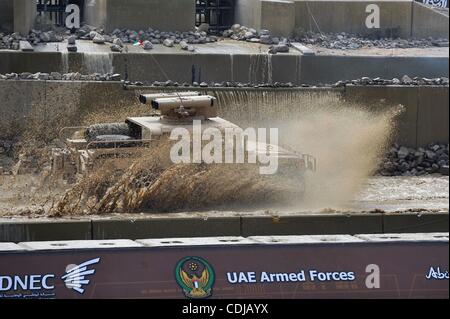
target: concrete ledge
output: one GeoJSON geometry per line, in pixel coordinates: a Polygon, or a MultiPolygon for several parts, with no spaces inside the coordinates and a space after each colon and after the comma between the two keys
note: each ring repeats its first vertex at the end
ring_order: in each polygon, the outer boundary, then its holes
{"type": "Polygon", "coordinates": [[[449,232],[449,213],[444,213],[422,214],[420,213],[387,213],[383,215],[383,233],[408,233],[431,232],[449,232]]]}
{"type": "Polygon", "coordinates": [[[94,240],[88,240],[84,241],[51,241],[37,242],[39,241],[31,242],[25,242],[19,243],[20,247],[23,247],[24,249],[36,251],[41,250],[56,250],[79,249],[108,249],[127,248],[131,248],[142,247],[142,245],[138,243],[131,240],[104,240],[100,241],[94,240]]]}
{"type": "Polygon", "coordinates": [[[136,242],[141,244],[147,247],[171,247],[175,246],[179,247],[190,246],[226,246],[245,245],[256,244],[253,240],[242,237],[238,237],[214,237],[192,238],[174,238],[152,239],[137,240],[136,242]]]}
{"type": "Polygon", "coordinates": [[[91,226],[91,221],[22,221],[18,222],[12,221],[0,222],[0,241],[5,242],[39,241],[71,240],[88,240],[92,239],[91,226]]]}
{"type": "Polygon", "coordinates": [[[382,233],[382,214],[352,214],[350,215],[337,214],[333,215],[305,215],[277,217],[255,216],[242,216],[242,236],[246,237],[251,236],[284,235],[312,235],[335,234],[377,233],[382,233]]]}
{"type": "Polygon", "coordinates": [[[25,248],[18,245],[14,243],[1,243],[0,241],[0,252],[8,252],[17,251],[21,251],[25,250],[25,248]]]}
{"type": "Polygon", "coordinates": [[[175,244],[173,240],[167,241],[167,238],[174,238],[189,245],[194,245],[210,242],[216,245],[240,243],[248,244],[242,237],[269,236],[271,241],[278,242],[278,236],[294,236],[288,240],[295,240],[297,236],[311,235],[319,236],[308,236],[308,241],[344,241],[348,239],[347,235],[362,234],[405,233],[424,233],[449,232],[449,213],[425,213],[421,214],[405,213],[360,213],[358,214],[335,214],[321,215],[313,214],[276,217],[266,216],[255,216],[205,217],[182,217],[166,218],[152,217],[136,219],[91,220],[79,221],[58,220],[44,221],[0,221],[0,242],[59,241],[96,240],[100,246],[105,240],[116,239],[146,239],[138,242],[147,246],[169,246],[175,244]],[[203,237],[202,241],[191,240],[196,237],[203,237]]]}
{"type": "Polygon", "coordinates": [[[313,50],[302,44],[297,42],[293,42],[292,44],[291,42],[292,47],[298,51],[302,53],[302,55],[315,55],[315,52],[313,50]]]}
{"type": "Polygon", "coordinates": [[[307,244],[313,244],[336,243],[356,243],[363,242],[363,240],[351,235],[313,235],[309,236],[255,236],[247,238],[261,244],[282,245],[299,243],[299,242],[307,244]]]}
{"type": "Polygon", "coordinates": [[[411,233],[409,234],[383,234],[379,235],[375,234],[369,234],[355,235],[356,238],[371,242],[449,242],[449,233],[411,233]]]}
{"type": "Polygon", "coordinates": [[[130,239],[169,238],[194,237],[227,236],[240,236],[240,217],[226,217],[208,218],[206,219],[197,217],[187,218],[156,218],[132,220],[93,220],[92,225],[93,239],[113,239],[126,238],[130,239]]]}

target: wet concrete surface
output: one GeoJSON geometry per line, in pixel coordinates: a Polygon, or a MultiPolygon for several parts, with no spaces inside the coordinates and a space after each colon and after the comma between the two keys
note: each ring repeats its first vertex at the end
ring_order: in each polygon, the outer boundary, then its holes
{"type": "MultiPolygon", "coordinates": [[[[204,54],[266,54],[271,46],[267,45],[226,39],[213,43],[194,45],[196,51],[193,53],[182,50],[178,44],[171,48],[165,46],[161,44],[154,45],[154,49],[146,51],[141,47],[128,44],[125,45],[129,53],[133,53],[150,54],[154,53],[159,54],[184,54],[189,55],[197,53],[204,54]]],[[[393,49],[373,48],[363,48],[352,50],[337,50],[324,48],[319,46],[309,45],[308,47],[318,55],[351,56],[394,56],[417,57],[427,56],[428,57],[449,57],[449,47],[442,47],[393,49]]],[[[77,40],[76,44],[78,49],[78,53],[113,53],[110,49],[110,43],[100,44],[95,44],[87,40],[77,40]]],[[[67,42],[59,43],[41,43],[34,47],[34,52],[67,52],[67,42]]],[[[292,47],[289,53],[283,53],[279,55],[292,55],[297,56],[302,54],[292,47]]]]}

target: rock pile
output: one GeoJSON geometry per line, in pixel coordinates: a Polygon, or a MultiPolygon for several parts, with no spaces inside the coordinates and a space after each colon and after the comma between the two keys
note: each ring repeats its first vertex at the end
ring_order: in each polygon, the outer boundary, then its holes
{"type": "Polygon", "coordinates": [[[180,31],[169,32],[161,31],[150,28],[144,31],[143,30],[137,31],[126,29],[116,29],[110,34],[106,34],[101,30],[97,30],[93,29],[88,26],[84,26],[77,31],[78,38],[84,40],[91,40],[97,44],[101,44],[110,43],[112,52],[122,52],[125,44],[131,44],[138,45],[145,50],[149,50],[153,49],[153,46],[160,44],[169,47],[173,47],[177,44],[179,44],[183,50],[189,50],[193,52],[192,45],[211,43],[218,41],[218,36],[210,35],[205,31],[198,31],[178,32],[180,31]]]}
{"type": "Polygon", "coordinates": [[[87,75],[84,75],[77,72],[71,73],[62,74],[57,72],[45,73],[40,72],[36,73],[23,72],[19,74],[16,73],[0,74],[0,80],[40,80],[44,81],[51,80],[76,81],[121,81],[121,74],[114,74],[110,73],[104,74],[95,73],[87,75]]]}
{"type": "Polygon", "coordinates": [[[19,50],[19,43],[22,39],[22,38],[18,33],[14,33],[10,35],[0,33],[0,50],[5,49],[15,50],[19,50]]]}
{"type": "Polygon", "coordinates": [[[431,38],[419,39],[382,38],[378,39],[373,39],[361,37],[357,35],[345,33],[329,34],[321,34],[310,32],[306,32],[296,38],[295,41],[308,45],[316,45],[330,49],[347,50],[354,50],[362,48],[381,48],[385,49],[404,48],[418,48],[441,47],[449,47],[449,40],[440,38],[436,39],[431,38]]]}
{"type": "Polygon", "coordinates": [[[333,87],[340,87],[344,86],[348,84],[357,85],[369,86],[370,85],[392,85],[415,86],[449,86],[449,80],[447,77],[431,78],[417,77],[411,78],[407,75],[404,75],[401,79],[395,78],[391,79],[375,78],[363,77],[359,79],[339,81],[334,84],[333,83],[333,87]]]}
{"type": "Polygon", "coordinates": [[[216,88],[292,88],[296,86],[290,82],[286,83],[276,82],[272,84],[259,84],[257,85],[249,83],[233,82],[209,82],[211,83],[203,82],[199,82],[187,83],[189,82],[180,83],[169,80],[164,82],[158,81],[154,81],[150,86],[159,87],[193,87],[216,88]]]}
{"type": "Polygon", "coordinates": [[[448,172],[449,160],[449,145],[434,143],[436,144],[430,144],[426,147],[416,149],[403,146],[396,144],[392,146],[379,168],[378,174],[385,176],[419,176],[436,173],[444,173],[446,168],[448,172]]]}
{"type": "Polygon", "coordinates": [[[19,33],[7,34],[0,33],[0,49],[6,49],[19,50],[19,41],[28,41],[31,45],[35,45],[41,43],[58,42],[62,42],[67,35],[59,33],[55,31],[45,31],[47,32],[36,30],[31,30],[27,36],[21,36],[19,33]]]}
{"type": "Polygon", "coordinates": [[[258,43],[270,45],[277,45],[282,42],[286,42],[286,39],[281,39],[278,37],[271,36],[270,31],[268,30],[262,30],[258,31],[252,28],[235,24],[230,29],[226,30],[222,34],[224,38],[230,38],[234,40],[241,41],[245,41],[254,43],[258,43]]]}

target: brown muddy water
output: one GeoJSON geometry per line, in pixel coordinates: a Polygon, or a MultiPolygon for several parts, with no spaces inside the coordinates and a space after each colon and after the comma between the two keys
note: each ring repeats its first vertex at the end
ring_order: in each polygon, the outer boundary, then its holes
{"type": "MultiPolygon", "coordinates": [[[[35,136],[52,136],[57,127],[39,124],[29,128],[25,135],[24,152],[40,154],[42,169],[39,174],[19,176],[0,176],[0,216],[14,216],[37,217],[43,216],[64,217],[91,215],[126,214],[144,212],[163,213],[172,212],[233,211],[248,212],[273,209],[285,213],[306,211],[341,210],[360,211],[378,209],[399,211],[417,208],[448,211],[448,177],[392,178],[372,177],[395,129],[396,117],[402,111],[398,106],[350,104],[341,100],[338,95],[330,93],[281,92],[277,93],[244,92],[216,92],[219,103],[220,116],[244,128],[253,127],[279,128],[280,144],[296,151],[313,155],[319,160],[317,172],[305,175],[306,185],[306,195],[300,199],[298,183],[295,174],[267,178],[258,174],[257,166],[248,164],[222,164],[218,165],[174,164],[168,160],[169,146],[163,145],[144,154],[123,172],[117,175],[104,168],[80,179],[72,186],[49,178],[47,173],[49,164],[42,155],[49,152],[42,152],[43,139],[36,141],[35,136]],[[35,145],[40,145],[37,152],[35,145]]],[[[79,124],[90,124],[124,120],[128,116],[137,116],[150,113],[144,109],[134,109],[125,105],[111,110],[98,110],[83,115],[79,124]]]]}

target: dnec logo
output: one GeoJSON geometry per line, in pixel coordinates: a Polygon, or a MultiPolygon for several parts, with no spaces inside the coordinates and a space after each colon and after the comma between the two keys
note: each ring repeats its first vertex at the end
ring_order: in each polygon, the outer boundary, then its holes
{"type": "Polygon", "coordinates": [[[215,274],[213,269],[207,261],[199,257],[186,257],[179,261],[175,269],[175,277],[178,284],[182,289],[186,297],[193,299],[199,299],[206,298],[212,295],[212,290],[215,280],[215,274]]]}
{"type": "MultiPolygon", "coordinates": [[[[0,298],[4,297],[5,298],[12,297],[16,298],[35,297],[49,297],[54,296],[53,292],[55,288],[54,281],[57,275],[50,273],[48,274],[34,274],[20,275],[4,276],[0,275],[0,298]]],[[[100,262],[100,258],[96,258],[77,265],[70,265],[66,267],[66,272],[61,278],[67,288],[73,290],[79,294],[83,294],[90,281],[87,276],[94,275],[96,270],[89,267],[100,262]]]]}

